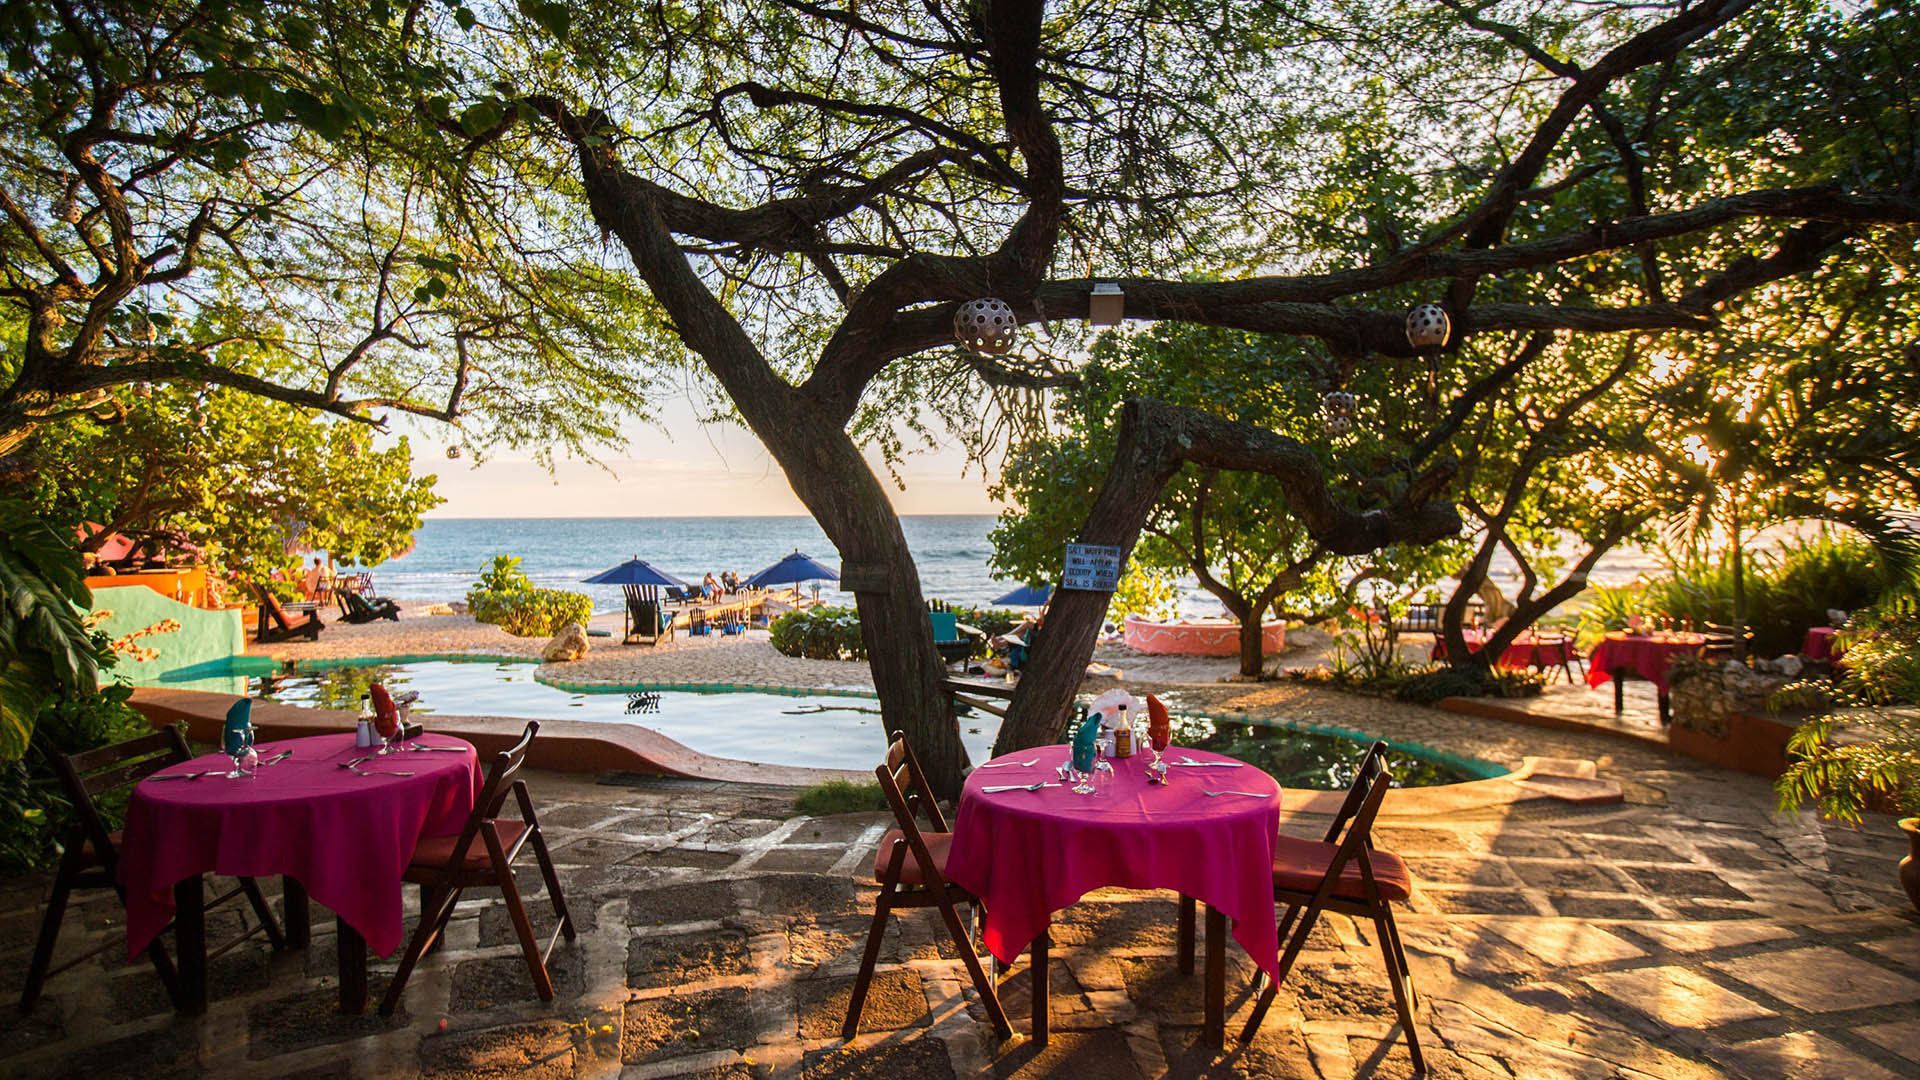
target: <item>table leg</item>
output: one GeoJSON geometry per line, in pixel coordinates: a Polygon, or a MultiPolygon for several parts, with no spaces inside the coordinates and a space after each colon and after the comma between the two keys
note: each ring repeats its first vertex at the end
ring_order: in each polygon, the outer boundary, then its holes
{"type": "Polygon", "coordinates": [[[1050,1005],[1049,968],[1050,933],[1043,929],[1030,946],[1031,968],[1031,1037],[1036,1046],[1046,1046],[1049,1039],[1049,1017],[1050,1005]]]}
{"type": "Polygon", "coordinates": [[[310,910],[308,893],[300,882],[289,876],[282,876],[283,920],[288,948],[299,949],[306,948],[310,943],[310,910]]]}
{"type": "Polygon", "coordinates": [[[1225,1001],[1224,983],[1225,969],[1225,943],[1227,935],[1227,917],[1209,903],[1206,910],[1205,1005],[1205,1022],[1202,1039],[1210,1046],[1219,1047],[1224,1045],[1224,1023],[1225,1001]]]}
{"type": "Polygon", "coordinates": [[[1177,971],[1183,975],[1191,975],[1194,969],[1195,924],[1196,920],[1196,902],[1192,897],[1182,894],[1180,900],[1177,927],[1177,971]]]}
{"type": "Polygon", "coordinates": [[[337,933],[336,938],[339,980],[339,1000],[341,1012],[352,1015],[364,1013],[368,1002],[368,974],[367,945],[362,935],[342,918],[336,916],[337,933]]]}
{"type": "Polygon", "coordinates": [[[205,901],[203,879],[200,874],[194,874],[174,884],[173,890],[176,909],[174,922],[178,969],[178,1011],[188,1015],[203,1015],[208,1007],[207,964],[205,929],[205,901]]]}
{"type": "Polygon", "coordinates": [[[1627,676],[1627,669],[1621,668],[1614,668],[1611,672],[1615,690],[1615,713],[1617,717],[1623,714],[1624,704],[1624,682],[1627,676]]]}
{"type": "Polygon", "coordinates": [[[1664,691],[1657,694],[1658,702],[1659,722],[1663,727],[1669,725],[1671,720],[1669,695],[1664,691]]]}

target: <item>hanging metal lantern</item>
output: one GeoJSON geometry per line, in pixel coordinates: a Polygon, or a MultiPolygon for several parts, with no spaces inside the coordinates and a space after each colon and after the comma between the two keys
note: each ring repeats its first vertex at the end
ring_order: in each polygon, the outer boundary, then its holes
{"type": "Polygon", "coordinates": [[[1328,417],[1324,422],[1325,431],[1329,436],[1336,437],[1345,435],[1352,431],[1354,423],[1350,417],[1343,415],[1334,415],[1328,417]]]}
{"type": "Polygon", "coordinates": [[[67,195],[63,195],[50,202],[49,209],[54,218],[69,224],[77,224],[83,215],[80,207],[74,199],[67,195]]]}
{"type": "Polygon", "coordinates": [[[1013,344],[1019,323],[1010,305],[997,298],[987,297],[968,301],[960,305],[955,314],[954,325],[956,338],[963,344],[977,352],[988,354],[1006,353],[1013,344]]]}
{"type": "Polygon", "coordinates": [[[1332,391],[1323,396],[1323,411],[1330,417],[1345,417],[1350,419],[1357,415],[1358,399],[1354,394],[1342,391],[1332,391]]]}
{"type": "Polygon", "coordinates": [[[1423,304],[1412,309],[1408,314],[1405,326],[1408,341],[1416,348],[1442,346],[1447,342],[1450,330],[1449,317],[1443,308],[1436,304],[1423,304]]]}
{"type": "Polygon", "coordinates": [[[445,449],[446,457],[451,460],[456,460],[461,457],[462,451],[459,445],[449,444],[445,449]]]}

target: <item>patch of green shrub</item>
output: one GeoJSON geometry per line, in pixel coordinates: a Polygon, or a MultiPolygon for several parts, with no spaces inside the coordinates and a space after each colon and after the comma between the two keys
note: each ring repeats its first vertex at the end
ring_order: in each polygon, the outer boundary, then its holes
{"type": "Polygon", "coordinates": [[[782,614],[769,625],[771,644],[782,654],[799,658],[827,660],[865,660],[867,656],[857,611],[849,608],[833,607],[817,607],[782,614]]]}
{"type": "Polygon", "coordinates": [[[1482,697],[1513,698],[1538,696],[1545,682],[1538,672],[1503,669],[1485,670],[1471,664],[1455,667],[1443,667],[1406,676],[1393,687],[1392,693],[1397,700],[1429,706],[1449,697],[1482,697]]]}
{"type": "MultiPolygon", "coordinates": [[[[52,866],[61,854],[63,841],[70,836],[78,821],[60,786],[48,752],[49,748],[70,755],[149,734],[153,730],[145,718],[127,704],[132,689],[116,682],[85,696],[53,698],[39,711],[26,757],[0,766],[0,872],[17,875],[52,866]]],[[[130,789],[123,789],[100,796],[94,803],[110,831],[120,827],[130,789]]]]}
{"type": "Polygon", "coordinates": [[[467,593],[468,612],[479,622],[493,624],[517,637],[545,637],[553,635],[570,622],[579,622],[584,626],[592,614],[593,605],[590,597],[577,592],[539,588],[519,569],[521,558],[497,554],[490,566],[482,569],[479,580],[467,593]]]}
{"type": "Polygon", "coordinates": [[[888,809],[884,794],[878,782],[858,783],[836,779],[805,789],[795,800],[795,813],[808,816],[828,816],[838,814],[884,810],[888,809]]]}

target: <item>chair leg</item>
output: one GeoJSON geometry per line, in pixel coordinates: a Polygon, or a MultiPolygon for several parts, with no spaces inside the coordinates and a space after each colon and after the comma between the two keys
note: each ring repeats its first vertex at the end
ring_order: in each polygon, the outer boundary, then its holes
{"type": "Polygon", "coordinates": [[[71,872],[77,870],[80,848],[78,843],[70,843],[61,861],[36,944],[19,1007],[22,1014],[31,1012],[42,993],[71,891],[71,872]]]}
{"type": "Polygon", "coordinates": [[[949,932],[960,952],[961,958],[971,977],[994,1026],[1002,1039],[1011,1037],[1012,1029],[991,980],[981,965],[969,934],[951,900],[943,895],[938,905],[949,932]]]}
{"type": "Polygon", "coordinates": [[[1393,928],[1391,911],[1383,909],[1383,913],[1375,916],[1374,920],[1398,1016],[1416,1073],[1426,1073],[1426,1068],[1419,1042],[1412,1001],[1410,973],[1404,968],[1404,956],[1396,956],[1397,929],[1393,928]]]}
{"type": "Polygon", "coordinates": [[[544,1002],[551,1002],[555,996],[549,973],[544,962],[543,954],[523,905],[511,868],[496,835],[490,826],[482,830],[492,857],[493,868],[516,934],[519,940],[539,997],[544,1002]]]}
{"type": "Polygon", "coordinates": [[[238,881],[250,905],[263,926],[272,948],[277,951],[286,947],[287,939],[273,916],[269,905],[256,880],[250,877],[241,877],[238,881]]]}
{"type": "MultiPolygon", "coordinates": [[[[1242,1041],[1250,1041],[1277,995],[1278,986],[1284,982],[1305,943],[1320,910],[1319,904],[1310,904],[1306,908],[1299,927],[1288,941],[1287,947],[1280,957],[1274,981],[1261,995],[1241,1034],[1242,1041]]],[[[1283,927],[1303,910],[1296,904],[1288,910],[1283,927]]]]}
{"type": "Polygon", "coordinates": [[[882,890],[876,901],[874,915],[860,967],[858,971],[841,1033],[843,1039],[851,1040],[857,1033],[859,1019],[873,975],[891,907],[892,886],[883,883],[882,890]]]}
{"type": "Polygon", "coordinates": [[[398,1006],[411,972],[428,949],[434,945],[459,895],[458,889],[434,889],[429,892],[423,888],[421,911],[415,930],[403,954],[398,968],[381,1003],[379,1012],[383,1015],[391,1015],[398,1006]]]}
{"type": "Polygon", "coordinates": [[[532,831],[531,842],[559,925],[566,940],[571,941],[576,940],[576,932],[566,905],[557,873],[537,824],[532,831]]]}

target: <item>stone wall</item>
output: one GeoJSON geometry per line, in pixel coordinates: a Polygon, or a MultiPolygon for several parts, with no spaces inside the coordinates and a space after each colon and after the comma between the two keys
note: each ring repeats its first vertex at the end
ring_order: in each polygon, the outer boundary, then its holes
{"type": "Polygon", "coordinates": [[[1726,738],[1731,731],[1733,714],[1766,715],[1769,696],[1792,680],[1785,676],[1758,673],[1735,659],[1723,663],[1699,665],[1673,672],[1670,694],[1672,724],[1676,728],[1696,731],[1718,738],[1726,738]]]}

